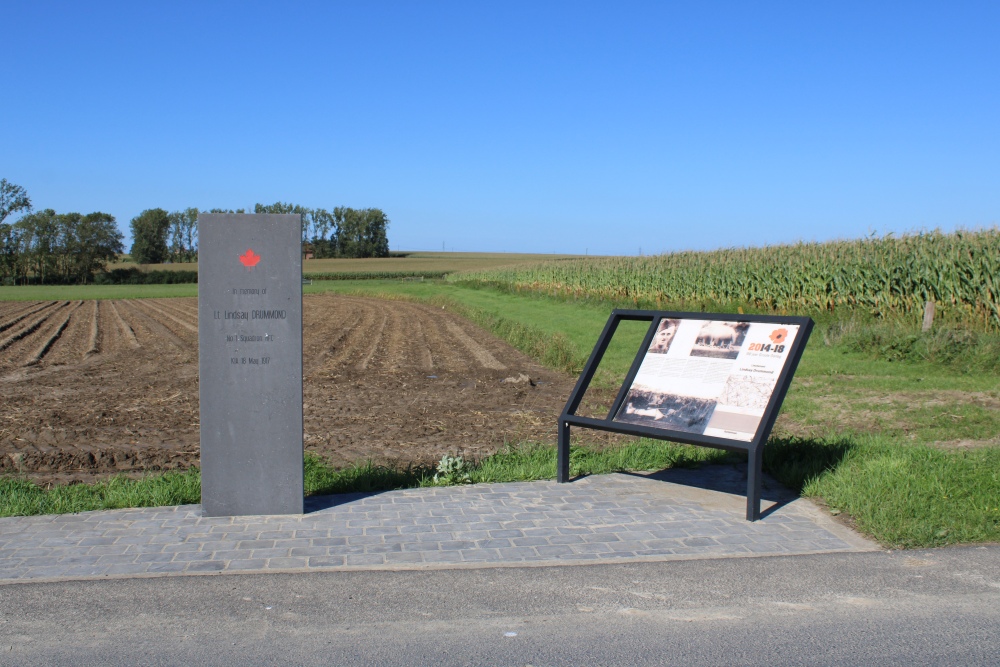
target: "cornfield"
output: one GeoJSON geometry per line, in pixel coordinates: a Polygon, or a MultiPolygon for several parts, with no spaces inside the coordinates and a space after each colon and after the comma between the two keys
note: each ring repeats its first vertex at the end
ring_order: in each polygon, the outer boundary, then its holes
{"type": "Polygon", "coordinates": [[[452,280],[514,291],[536,291],[640,305],[719,304],[740,305],[759,312],[820,313],[847,309],[881,318],[919,315],[927,301],[935,301],[938,312],[950,321],[995,330],[1000,328],[1000,229],[944,233],[937,231],[900,236],[751,248],[732,248],[706,252],[681,252],[655,256],[557,260],[537,264],[452,274],[452,280]]]}

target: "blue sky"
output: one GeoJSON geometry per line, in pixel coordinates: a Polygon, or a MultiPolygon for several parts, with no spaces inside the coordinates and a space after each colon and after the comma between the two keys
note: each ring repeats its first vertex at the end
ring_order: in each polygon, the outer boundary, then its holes
{"type": "Polygon", "coordinates": [[[279,200],[315,207],[380,207],[389,215],[391,249],[630,254],[818,240],[930,229],[976,228],[1000,223],[1000,3],[829,3],[333,2],[299,3],[197,2],[53,2],[6,0],[3,4],[0,176],[26,187],[37,209],[112,213],[127,234],[129,220],[145,208],[235,208],[279,200]]]}

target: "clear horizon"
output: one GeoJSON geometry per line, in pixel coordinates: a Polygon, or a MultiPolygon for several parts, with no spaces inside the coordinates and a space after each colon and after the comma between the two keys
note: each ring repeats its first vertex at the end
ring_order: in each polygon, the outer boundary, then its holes
{"type": "Polygon", "coordinates": [[[629,255],[905,233],[990,227],[1000,222],[1000,46],[993,33],[1000,20],[996,4],[841,3],[832,8],[773,3],[699,5],[570,3],[434,4],[232,3],[115,3],[15,2],[3,6],[7,30],[0,52],[7,64],[0,176],[27,189],[36,209],[112,213],[127,237],[130,219],[146,208],[246,208],[279,200],[311,207],[379,207],[388,214],[391,250],[629,255]]]}

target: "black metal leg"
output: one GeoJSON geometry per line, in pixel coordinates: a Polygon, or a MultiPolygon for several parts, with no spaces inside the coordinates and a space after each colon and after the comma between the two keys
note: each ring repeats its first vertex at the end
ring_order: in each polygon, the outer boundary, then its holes
{"type": "Polygon", "coordinates": [[[762,471],[762,457],[760,451],[756,448],[751,448],[748,452],[748,469],[747,504],[746,519],[750,521],[760,520],[761,479],[762,471]]]}
{"type": "Polygon", "coordinates": [[[557,464],[557,482],[562,483],[569,482],[569,472],[570,468],[569,464],[570,456],[570,427],[568,423],[560,419],[558,433],[557,464]]]}

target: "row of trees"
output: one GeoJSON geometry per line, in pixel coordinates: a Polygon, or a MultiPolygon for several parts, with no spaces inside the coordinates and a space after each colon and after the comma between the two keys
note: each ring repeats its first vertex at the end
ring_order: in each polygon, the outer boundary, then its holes
{"type": "MultiPolygon", "coordinates": [[[[31,200],[24,188],[0,178],[0,282],[9,284],[33,282],[86,283],[124,252],[123,237],[113,216],[102,212],[60,214],[51,209],[33,211],[31,200]],[[16,222],[8,223],[6,219],[17,214],[23,214],[16,222]]],[[[297,214],[301,216],[303,251],[317,258],[342,257],[386,257],[389,253],[387,235],[388,219],[384,212],[377,208],[359,209],[338,206],[331,211],[278,202],[270,205],[256,204],[253,213],[297,214]]],[[[133,261],[142,264],[197,261],[198,245],[197,230],[198,208],[169,212],[158,207],[144,211],[130,221],[133,243],[130,251],[133,261]]],[[[208,213],[245,213],[244,209],[211,209],[208,213]]]]}
{"type": "MultiPolygon", "coordinates": [[[[312,209],[294,204],[278,202],[269,205],[255,204],[253,213],[296,214],[301,215],[303,250],[318,258],[349,257],[387,257],[389,253],[387,234],[389,219],[382,210],[376,208],[358,209],[337,206],[332,212],[322,208],[312,209]]],[[[130,251],[133,261],[142,264],[197,261],[197,219],[200,212],[196,207],[169,213],[162,208],[146,209],[129,223],[134,243],[130,251]]],[[[211,209],[206,213],[245,213],[246,209],[211,209]]]]}
{"type": "Polygon", "coordinates": [[[100,212],[85,214],[75,213],[57,214],[52,208],[33,212],[30,199],[22,187],[0,178],[0,283],[10,284],[27,283],[31,275],[37,282],[88,283],[96,272],[105,270],[107,263],[114,260],[124,249],[122,236],[112,215],[100,212]],[[12,224],[5,223],[6,218],[16,213],[27,213],[12,224]]]}

